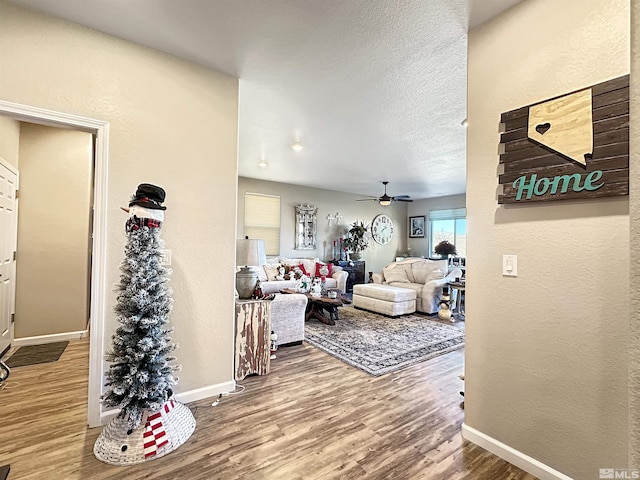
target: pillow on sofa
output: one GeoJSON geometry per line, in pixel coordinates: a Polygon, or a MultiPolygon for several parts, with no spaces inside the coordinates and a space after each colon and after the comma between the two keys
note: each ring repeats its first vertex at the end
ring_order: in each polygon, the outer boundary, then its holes
{"type": "Polygon", "coordinates": [[[331,277],[333,273],[333,264],[327,264],[319,262],[316,262],[315,269],[315,277],[321,277],[323,276],[327,277],[331,277]]]}
{"type": "Polygon", "coordinates": [[[288,265],[292,267],[300,267],[305,272],[307,276],[312,276],[315,272],[315,265],[318,258],[285,258],[281,257],[279,262],[284,265],[288,265]]]}
{"type": "Polygon", "coordinates": [[[423,260],[412,264],[413,275],[416,283],[424,284],[431,280],[436,279],[443,278],[443,277],[447,270],[447,260],[439,260],[435,261],[427,260],[423,260]],[[432,274],[435,270],[439,271],[432,276],[432,274]],[[438,278],[430,278],[436,276],[438,278]]]}
{"type": "Polygon", "coordinates": [[[446,274],[442,270],[438,269],[436,269],[431,271],[427,276],[425,283],[426,283],[433,280],[438,280],[444,278],[446,274]]]}
{"type": "Polygon", "coordinates": [[[275,281],[277,276],[279,275],[279,270],[278,270],[281,265],[279,264],[265,264],[263,267],[267,278],[265,279],[268,281],[275,281]]]}
{"type": "Polygon", "coordinates": [[[385,271],[384,275],[385,279],[385,283],[410,283],[410,282],[404,269],[400,268],[396,268],[394,269],[390,269],[389,271],[385,271]]]}

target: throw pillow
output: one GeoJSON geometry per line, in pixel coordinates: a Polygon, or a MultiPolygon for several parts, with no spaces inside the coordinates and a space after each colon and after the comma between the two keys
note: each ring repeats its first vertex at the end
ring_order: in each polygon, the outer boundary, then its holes
{"type": "Polygon", "coordinates": [[[445,274],[442,270],[438,269],[434,269],[428,274],[426,280],[425,284],[426,283],[433,280],[438,280],[444,278],[445,274]]]}
{"type": "Polygon", "coordinates": [[[279,264],[267,264],[263,266],[267,277],[267,281],[275,281],[277,276],[279,275],[279,269],[281,265],[279,264]]]}
{"type": "Polygon", "coordinates": [[[302,263],[301,263],[296,267],[299,268],[301,270],[304,275],[309,276],[309,272],[307,272],[307,271],[304,264],[302,263]]]}
{"type": "Polygon", "coordinates": [[[404,269],[396,268],[397,269],[392,269],[385,273],[385,283],[410,283],[410,282],[404,269]]]}
{"type": "Polygon", "coordinates": [[[315,277],[331,277],[333,272],[332,273],[333,264],[326,264],[318,262],[316,262],[315,275],[315,277]]]}

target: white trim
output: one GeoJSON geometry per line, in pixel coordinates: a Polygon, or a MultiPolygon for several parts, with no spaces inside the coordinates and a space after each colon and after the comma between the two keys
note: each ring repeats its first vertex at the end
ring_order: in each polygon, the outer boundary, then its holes
{"type": "Polygon", "coordinates": [[[236,382],[232,380],[227,382],[226,382],[179,393],[176,393],[175,398],[182,403],[188,403],[198,401],[207,398],[216,396],[222,393],[235,391],[236,382]]]}
{"type": "Polygon", "coordinates": [[[0,113],[20,121],[56,127],[70,128],[95,134],[94,206],[91,286],[89,375],[87,422],[89,426],[98,426],[101,420],[100,407],[100,398],[103,381],[104,333],[105,314],[106,270],[107,197],[109,141],[109,126],[108,122],[6,101],[0,99],[0,113]]]}
{"type": "Polygon", "coordinates": [[[476,444],[512,464],[537,477],[541,480],[572,480],[572,478],[517,450],[463,423],[461,432],[463,437],[467,440],[476,444]]]}
{"type": "Polygon", "coordinates": [[[88,332],[86,329],[82,331],[77,331],[29,337],[15,338],[12,343],[14,347],[33,345],[53,343],[57,342],[80,339],[86,336],[88,332]]]}
{"type": "MultiPolygon", "coordinates": [[[[208,386],[176,394],[175,397],[178,401],[185,404],[209,398],[215,397],[222,393],[235,391],[236,382],[232,380],[227,382],[208,386]]],[[[101,425],[105,425],[107,423],[119,413],[119,408],[101,412],[101,425]]]]}
{"type": "Polygon", "coordinates": [[[0,165],[4,166],[5,167],[11,172],[17,175],[19,174],[19,173],[16,167],[8,162],[8,161],[1,157],[0,158],[0,165]]]}

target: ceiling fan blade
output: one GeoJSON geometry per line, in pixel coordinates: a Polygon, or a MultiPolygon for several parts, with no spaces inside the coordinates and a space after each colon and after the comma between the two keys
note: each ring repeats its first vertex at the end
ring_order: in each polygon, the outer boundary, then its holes
{"type": "Polygon", "coordinates": [[[366,199],[358,199],[355,201],[378,201],[378,199],[376,198],[370,198],[366,199]]]}
{"type": "Polygon", "coordinates": [[[405,202],[413,202],[413,200],[409,198],[402,198],[394,197],[394,201],[405,202]]]}
{"type": "Polygon", "coordinates": [[[404,198],[408,199],[411,197],[408,195],[399,195],[394,197],[396,199],[400,199],[404,198]]]}

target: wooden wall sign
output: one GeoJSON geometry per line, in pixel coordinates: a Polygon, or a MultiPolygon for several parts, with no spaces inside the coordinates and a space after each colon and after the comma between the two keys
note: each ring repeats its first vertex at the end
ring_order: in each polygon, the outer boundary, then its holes
{"type": "Polygon", "coordinates": [[[629,189],[629,74],[582,90],[507,112],[501,115],[501,147],[500,162],[504,170],[499,176],[499,184],[503,186],[503,194],[498,196],[498,204],[575,199],[628,195],[629,189]]]}

